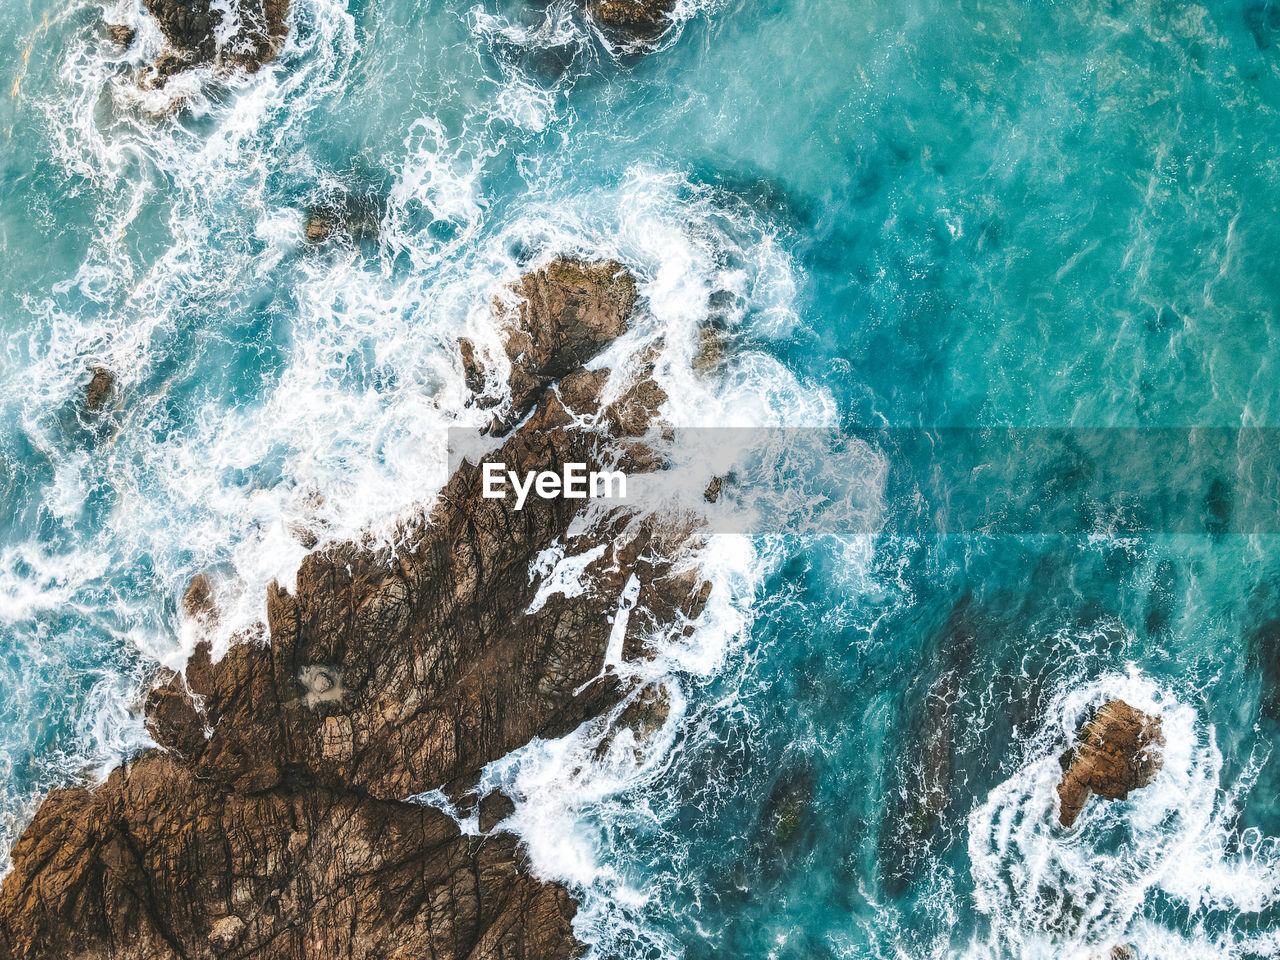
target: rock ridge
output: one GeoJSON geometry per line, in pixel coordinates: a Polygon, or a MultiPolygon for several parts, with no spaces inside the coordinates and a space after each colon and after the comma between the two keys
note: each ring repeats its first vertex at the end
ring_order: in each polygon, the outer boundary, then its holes
{"type": "MultiPolygon", "coordinates": [[[[273,583],[267,594],[266,623],[244,632],[217,662],[207,639],[198,644],[184,673],[161,676],[145,701],[146,724],[158,746],[114,771],[101,786],[52,791],[13,850],[14,868],[0,889],[0,960],[61,957],[143,960],[211,958],[563,958],[582,951],[569,926],[576,908],[564,888],[532,878],[516,841],[505,833],[464,836],[449,815],[406,799],[438,787],[470,803],[481,767],[535,738],[557,738],[594,717],[604,739],[616,722],[646,734],[666,716],[662,690],[639,689],[606,659],[620,598],[634,579],[640,589],[623,628],[622,660],[642,659],[655,636],[679,637],[704,606],[711,586],[678,558],[698,532],[686,522],[670,522],[591,501],[530,499],[519,512],[508,501],[482,498],[481,465],[463,462],[429,511],[405,523],[392,548],[340,542],[306,556],[291,591],[273,583]],[[530,564],[548,551],[571,557],[595,550],[581,595],[542,594],[530,564]]],[[[559,259],[521,278],[524,305],[499,317],[521,341],[518,400],[529,412],[488,459],[549,470],[567,461],[651,470],[659,461],[642,441],[665,396],[644,368],[613,404],[599,398],[610,372],[581,366],[623,331],[635,302],[635,281],[618,265],[559,259]]],[[[189,615],[213,619],[211,586],[199,577],[186,597],[189,615]]],[[[493,795],[479,800],[482,823],[496,829],[509,805],[493,795]]]]}

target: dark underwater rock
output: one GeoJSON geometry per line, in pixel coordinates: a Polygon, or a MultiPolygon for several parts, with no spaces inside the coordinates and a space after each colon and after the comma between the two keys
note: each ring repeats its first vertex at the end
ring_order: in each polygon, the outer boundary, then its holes
{"type": "Polygon", "coordinates": [[[1274,721],[1280,721],[1280,618],[1273,618],[1266,621],[1252,631],[1249,637],[1249,662],[1251,667],[1261,674],[1261,686],[1259,710],[1261,717],[1274,721]]]}
{"type": "Polygon", "coordinates": [[[786,771],[776,782],[762,812],[762,821],[766,835],[776,849],[787,850],[796,844],[808,823],[813,800],[814,784],[813,771],[807,763],[786,771]]]}
{"type": "Polygon", "coordinates": [[[381,229],[381,223],[386,211],[385,201],[375,194],[345,194],[341,196],[327,199],[307,209],[304,233],[307,243],[320,244],[336,235],[342,234],[357,242],[376,239],[381,229]]]}
{"type": "MultiPolygon", "coordinates": [[[[445,813],[403,799],[442,786],[455,798],[473,790],[482,766],[537,737],[556,738],[612,707],[630,692],[604,664],[619,597],[632,576],[641,584],[622,643],[624,658],[644,657],[646,639],[666,628],[674,635],[701,610],[707,591],[696,571],[679,562],[692,531],[618,509],[580,530],[586,500],[531,498],[518,513],[510,500],[483,498],[481,466],[464,461],[427,514],[406,522],[394,552],[352,542],[329,545],[306,556],[291,592],[273,583],[267,594],[266,623],[243,633],[217,662],[208,641],[199,643],[182,676],[164,673],[146,700],[146,725],[159,746],[113,772],[104,785],[51,792],[13,850],[13,868],[0,889],[0,959],[62,957],[170,960],[228,955],[247,960],[432,957],[438,960],[554,960],[579,954],[569,923],[576,909],[564,889],[529,877],[512,836],[498,834],[473,843],[445,813]],[[556,543],[572,556],[603,545],[580,596],[552,595],[531,613],[539,585],[528,576],[531,561],[556,543]]],[[[529,386],[530,417],[490,458],[519,470],[576,460],[597,468],[619,454],[636,470],[647,462],[576,426],[579,415],[592,414],[620,429],[649,421],[635,409],[662,396],[638,382],[611,408],[597,394],[607,372],[572,369],[586,347],[598,351],[624,325],[634,283],[617,264],[556,263],[524,279],[521,288],[541,299],[507,318],[535,343],[524,361],[526,378],[545,385],[560,376],[558,392],[529,386]]],[[[641,731],[660,721],[666,698],[639,696],[632,719],[641,731]]],[[[504,803],[484,800],[479,814],[490,827],[505,815],[504,803]]],[[[207,583],[188,592],[192,609],[206,608],[207,583]]]]}
{"type": "Polygon", "coordinates": [[[954,774],[959,702],[964,671],[971,666],[975,638],[970,599],[966,596],[955,605],[940,633],[931,669],[920,677],[919,684],[929,684],[911,715],[906,749],[894,756],[890,779],[894,784],[880,830],[879,852],[882,881],[891,892],[900,892],[913,880],[933,849],[933,840],[948,804],[954,774]]]}
{"type": "Polygon", "coordinates": [[[1059,800],[1059,821],[1063,827],[1073,826],[1091,793],[1114,801],[1125,799],[1131,791],[1144,787],[1153,781],[1161,766],[1160,751],[1164,744],[1160,718],[1148,716],[1120,699],[1102,705],[1080,731],[1075,746],[1060,758],[1064,774],[1057,788],[1059,800]]]}
{"type": "Polygon", "coordinates": [[[614,43],[650,43],[659,39],[670,24],[670,14],[675,5],[674,0],[586,0],[586,12],[599,26],[604,34],[614,43]]]}

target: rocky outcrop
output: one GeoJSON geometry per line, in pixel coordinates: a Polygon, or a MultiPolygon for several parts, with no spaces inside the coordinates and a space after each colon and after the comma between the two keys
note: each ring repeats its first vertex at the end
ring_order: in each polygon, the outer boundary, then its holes
{"type": "Polygon", "coordinates": [[[586,12],[599,26],[601,30],[611,42],[627,44],[646,44],[658,40],[670,25],[670,15],[675,5],[674,0],[586,0],[586,12]]]}
{"type": "Polygon", "coordinates": [[[136,31],[132,28],[125,25],[108,23],[106,26],[106,33],[109,40],[122,47],[127,47],[131,45],[136,35],[136,31]]]}
{"type": "MultiPolygon", "coordinates": [[[[642,658],[650,637],[680,634],[706,603],[708,586],[677,559],[692,530],[617,508],[583,516],[592,500],[530,498],[519,512],[511,501],[483,498],[480,465],[462,463],[430,512],[405,525],[392,548],[341,542],[308,554],[291,589],[270,587],[266,625],[246,633],[217,661],[207,641],[198,645],[183,676],[168,674],[146,699],[146,723],[158,745],[96,787],[51,793],[13,851],[14,868],[0,892],[0,958],[335,958],[557,958],[579,951],[568,924],[575,908],[563,890],[528,877],[511,837],[467,838],[445,814],[405,799],[442,786],[455,799],[470,795],[482,766],[537,737],[557,737],[630,697],[643,719],[662,715],[656,700],[636,695],[605,659],[614,629],[621,630],[623,660],[642,658]],[[593,550],[586,589],[578,597],[542,593],[530,564],[556,549],[571,557],[593,550]],[[617,627],[610,620],[633,577],[639,594],[617,627]]],[[[625,316],[590,319],[603,302],[579,281],[587,276],[631,310],[635,285],[618,266],[561,261],[525,277],[520,287],[539,297],[514,312],[528,346],[520,356],[527,376],[542,385],[523,424],[488,458],[519,470],[617,458],[639,471],[655,460],[638,441],[664,396],[644,374],[608,406],[599,399],[608,371],[573,369],[585,354],[582,336],[597,350],[625,327],[625,316]]],[[[481,822],[492,828],[509,812],[500,799],[481,800],[481,822]]],[[[191,609],[206,617],[207,583],[189,591],[191,609]]]]}
{"type": "Polygon", "coordinates": [[[1120,699],[1102,705],[1081,729],[1074,747],[1061,757],[1063,776],[1057,787],[1059,802],[1059,822],[1067,828],[1074,824],[1091,794],[1114,800],[1126,800],[1128,793],[1152,783],[1161,766],[1160,752],[1164,741],[1159,717],[1148,716],[1120,699]]]}
{"type": "Polygon", "coordinates": [[[143,0],[147,10],[155,20],[166,40],[166,49],[153,66],[160,81],[191,66],[215,65],[255,72],[275,57],[287,33],[288,0],[242,0],[230,6],[205,0],[143,0]],[[235,17],[235,23],[224,22],[229,15],[235,17]]]}
{"type": "Polygon", "coordinates": [[[115,377],[111,372],[102,367],[93,367],[90,372],[91,376],[88,384],[85,389],[84,406],[85,413],[96,414],[103,409],[115,385],[115,377]]]}
{"type": "MultiPolygon", "coordinates": [[[[502,326],[503,346],[511,367],[509,382],[511,398],[508,413],[494,424],[496,432],[503,433],[528,413],[537,397],[554,381],[594,359],[610,342],[625,332],[637,295],[635,280],[617,261],[589,263],[565,257],[524,276],[494,301],[494,310],[502,326]]],[[[467,384],[478,392],[485,382],[485,373],[471,342],[463,339],[459,344],[467,384]]]]}

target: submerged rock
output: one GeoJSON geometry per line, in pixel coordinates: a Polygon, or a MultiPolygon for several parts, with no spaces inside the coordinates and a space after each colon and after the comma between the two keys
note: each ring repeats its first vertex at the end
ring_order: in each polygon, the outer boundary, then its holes
{"type": "Polygon", "coordinates": [[[814,779],[812,768],[806,763],[784,773],[775,783],[769,798],[762,811],[762,824],[775,849],[787,850],[795,844],[806,826],[813,801],[814,779]]]}
{"type": "Polygon", "coordinates": [[[287,33],[288,0],[243,0],[230,6],[205,0],[144,0],[145,7],[155,20],[166,40],[167,48],[153,66],[160,81],[193,66],[210,65],[233,67],[255,72],[275,57],[287,33]],[[229,15],[235,18],[233,23],[224,22],[229,15]]]}
{"type": "Polygon", "coordinates": [[[935,851],[935,839],[950,800],[955,764],[964,673],[972,668],[977,628],[971,598],[966,595],[955,604],[937,637],[934,657],[907,693],[909,734],[900,750],[890,757],[892,768],[888,775],[891,791],[879,835],[881,880],[891,892],[900,892],[915,879],[924,863],[935,851]]]}
{"type": "Polygon", "coordinates": [[[1073,826],[1091,793],[1114,801],[1126,799],[1129,793],[1152,783],[1161,766],[1160,751],[1164,744],[1160,718],[1148,716],[1121,700],[1113,700],[1100,707],[1079,733],[1075,746],[1060,758],[1064,775],[1057,788],[1059,800],[1059,820],[1063,827],[1073,826]]]}
{"type": "Polygon", "coordinates": [[[84,403],[84,410],[90,414],[95,414],[101,411],[114,387],[115,377],[111,372],[102,367],[93,367],[91,371],[91,378],[86,388],[84,403]]]}
{"type": "MultiPolygon", "coordinates": [[[[392,551],[352,542],[329,545],[304,558],[292,592],[274,584],[267,590],[267,624],[246,630],[217,661],[207,640],[198,644],[182,676],[166,672],[147,698],[145,720],[158,746],[117,770],[100,787],[51,792],[12,851],[13,867],[0,889],[0,956],[25,960],[55,956],[146,958],[209,957],[229,951],[246,960],[297,960],[326,956],[555,960],[580,953],[569,923],[576,908],[562,887],[531,878],[509,834],[472,842],[446,813],[404,799],[442,786],[455,798],[473,789],[483,766],[537,737],[556,738],[614,707],[627,692],[604,664],[623,587],[639,582],[621,643],[623,659],[643,658],[650,637],[678,634],[700,610],[708,590],[682,557],[693,531],[619,508],[586,525],[584,500],[531,498],[518,513],[510,500],[484,498],[481,466],[464,461],[429,512],[405,524],[392,551]],[[591,551],[580,594],[541,596],[529,565],[555,545],[571,557],[591,551]]],[[[598,395],[608,371],[584,371],[579,365],[625,327],[635,285],[618,264],[555,263],[520,282],[536,302],[504,314],[526,346],[518,357],[529,417],[489,458],[519,470],[574,460],[598,467],[620,455],[632,469],[645,469],[643,451],[576,426],[586,415],[618,429],[649,422],[637,409],[663,395],[638,381],[612,406],[598,395]]],[[[642,735],[662,721],[665,698],[638,697],[630,719],[642,735]]],[[[507,805],[491,800],[481,812],[487,827],[504,817],[507,805]]],[[[195,589],[191,605],[203,608],[205,589],[195,589]]]]}
{"type": "Polygon", "coordinates": [[[307,242],[317,245],[339,234],[344,235],[355,241],[376,240],[381,228],[381,222],[386,211],[385,202],[376,195],[347,194],[340,197],[324,201],[307,209],[304,233],[307,242]]]}
{"type": "Polygon", "coordinates": [[[618,43],[651,43],[659,39],[670,25],[670,15],[675,5],[674,0],[586,0],[586,12],[599,26],[601,30],[610,41],[618,43]]]}

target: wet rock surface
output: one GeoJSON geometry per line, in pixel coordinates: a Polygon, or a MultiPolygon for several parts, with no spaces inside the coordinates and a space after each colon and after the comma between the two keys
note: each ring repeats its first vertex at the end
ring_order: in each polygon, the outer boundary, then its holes
{"type": "Polygon", "coordinates": [[[84,410],[90,414],[97,414],[103,409],[113,390],[115,383],[115,377],[111,372],[102,367],[93,367],[90,372],[91,376],[85,392],[84,403],[84,410]]]}
{"type": "Polygon", "coordinates": [[[587,13],[600,27],[602,31],[613,43],[650,43],[660,38],[670,24],[670,14],[675,5],[674,0],[587,0],[586,7],[587,13]]]}
{"type": "MultiPolygon", "coordinates": [[[[616,261],[589,263],[573,259],[561,259],[526,275],[509,289],[510,297],[496,299],[494,305],[504,327],[503,345],[510,363],[511,410],[500,430],[504,430],[524,416],[549,384],[592,360],[609,343],[624,333],[637,297],[635,279],[616,261]]],[[[468,378],[476,375],[468,369],[468,378]]]]}
{"type": "Polygon", "coordinates": [[[132,28],[125,25],[108,23],[106,26],[106,33],[109,40],[118,45],[124,47],[131,45],[136,35],[136,31],[132,28]]]}
{"type": "Polygon", "coordinates": [[[288,0],[243,0],[229,7],[206,0],[144,0],[145,7],[155,20],[165,38],[167,47],[154,65],[158,79],[162,80],[189,67],[207,65],[234,67],[254,72],[275,57],[287,33],[288,0]],[[234,23],[223,23],[228,16],[236,18],[234,23]]]}
{"type": "MultiPolygon", "coordinates": [[[[481,498],[481,467],[464,461],[429,512],[405,524],[396,551],[340,542],[306,556],[291,592],[273,584],[267,600],[267,624],[245,632],[216,662],[208,642],[199,643],[183,675],[165,674],[146,700],[147,727],[159,746],[116,771],[98,788],[57,790],[46,799],[13,851],[14,868],[0,890],[0,957],[241,958],[397,957],[556,958],[579,952],[569,925],[575,908],[564,890],[528,876],[512,836],[465,838],[447,815],[405,799],[440,786],[457,798],[473,788],[482,766],[537,737],[558,737],[635,694],[604,661],[623,587],[634,577],[640,586],[624,630],[622,658],[637,660],[655,635],[677,636],[706,602],[708,586],[678,559],[693,531],[616,508],[577,524],[591,501],[531,498],[518,513],[511,501],[481,498]],[[587,569],[588,586],[580,596],[538,596],[539,579],[528,576],[532,560],[555,543],[569,556],[604,547],[587,569]]],[[[568,460],[596,465],[648,425],[664,395],[642,377],[612,406],[598,398],[606,373],[573,368],[624,328],[635,284],[617,265],[560,261],[524,278],[520,288],[539,298],[514,313],[525,346],[520,355],[530,416],[488,459],[519,469],[551,469],[568,460]],[[579,425],[584,417],[610,427],[613,441],[579,425]]],[[[642,727],[663,712],[660,700],[639,697],[642,727]]],[[[643,446],[621,454],[637,470],[647,465],[643,446]]],[[[482,817],[492,827],[505,805],[491,800],[482,817]]],[[[189,598],[196,609],[204,607],[204,586],[189,598]]]]}
{"type": "Polygon", "coordinates": [[[918,877],[929,857],[937,851],[938,835],[951,797],[964,674],[972,666],[977,630],[971,599],[965,596],[953,607],[937,638],[937,647],[932,659],[906,694],[910,733],[903,751],[891,759],[893,768],[888,778],[891,793],[878,838],[882,881],[891,892],[900,892],[918,877]]]}
{"type": "Polygon", "coordinates": [[[1073,748],[1063,755],[1060,761],[1064,774],[1057,788],[1059,800],[1059,820],[1062,826],[1069,827],[1075,823],[1091,793],[1112,800],[1125,800],[1131,791],[1147,786],[1153,781],[1161,766],[1160,752],[1164,744],[1160,718],[1146,715],[1120,699],[1103,704],[1083,727],[1073,748]]]}

